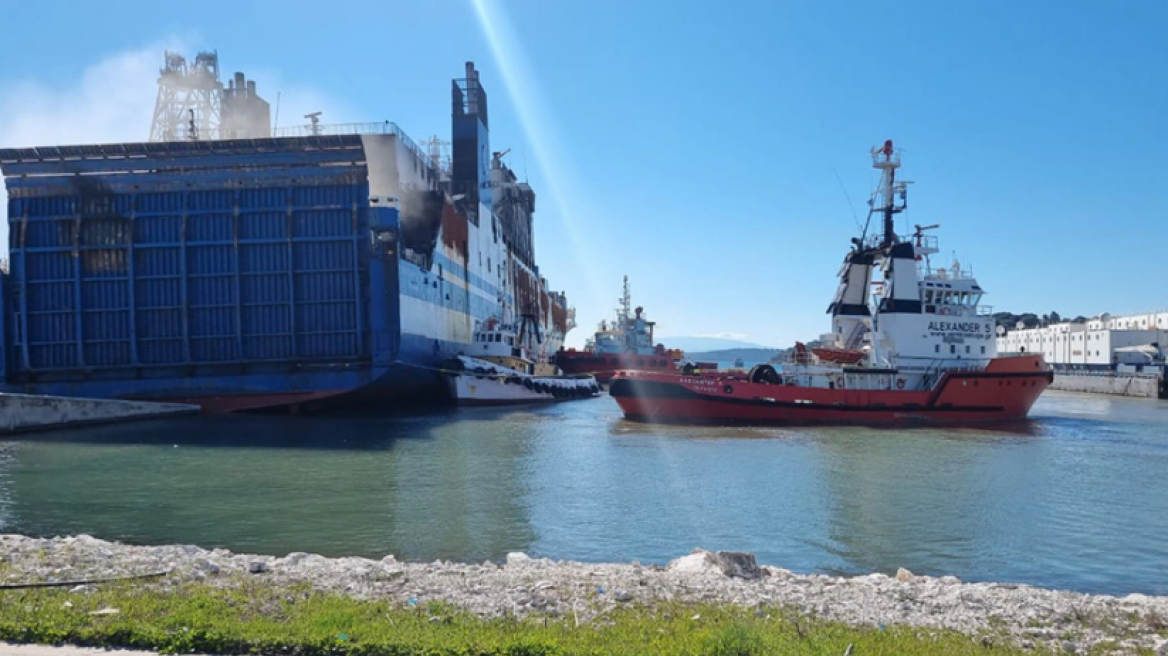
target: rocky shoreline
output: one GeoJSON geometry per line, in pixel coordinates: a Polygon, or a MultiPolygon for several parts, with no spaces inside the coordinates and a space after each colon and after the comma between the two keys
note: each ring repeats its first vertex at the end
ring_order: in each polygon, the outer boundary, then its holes
{"type": "MultiPolygon", "coordinates": [[[[0,534],[0,586],[166,574],[142,580],[144,585],[171,586],[188,581],[217,585],[239,585],[241,581],[259,581],[275,586],[307,583],[317,589],[365,599],[397,600],[405,606],[434,601],[447,602],[484,617],[537,614],[572,617],[576,623],[588,622],[617,605],[671,602],[790,608],[821,619],[868,626],[904,625],[927,630],[956,630],[980,640],[1006,639],[1024,647],[1047,647],[1063,653],[1086,653],[1092,650],[1127,654],[1145,651],[1168,656],[1168,597],[1133,594],[1122,597],[1091,595],[1011,584],[963,583],[954,577],[924,577],[902,570],[894,578],[880,574],[852,577],[795,574],[780,568],[758,565],[752,555],[697,550],[664,566],[633,564],[594,564],[533,559],[519,553],[509,554],[505,563],[400,562],[395,559],[331,558],[297,552],[280,558],[201,549],[190,545],[149,547],[130,546],[83,536],[45,539],[0,534]]],[[[82,595],[91,587],[78,582],[71,592],[82,595]]]]}

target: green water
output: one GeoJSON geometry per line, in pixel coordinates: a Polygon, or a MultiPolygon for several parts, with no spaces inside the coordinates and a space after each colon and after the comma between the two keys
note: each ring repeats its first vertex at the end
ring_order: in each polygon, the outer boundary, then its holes
{"type": "Polygon", "coordinates": [[[761,561],[805,572],[864,573],[906,567],[921,574],[953,574],[968,580],[1004,580],[1096,592],[1168,592],[1168,402],[1049,393],[1040,400],[1029,421],[993,430],[878,430],[861,428],[731,429],[658,426],[627,422],[609,397],[530,409],[481,409],[338,417],[199,417],[70,431],[0,443],[0,531],[44,535],[84,533],[138,544],[184,543],[274,554],[303,551],[325,554],[472,561],[498,559],[513,550],[560,559],[667,561],[698,547],[754,551],[761,561]]]}

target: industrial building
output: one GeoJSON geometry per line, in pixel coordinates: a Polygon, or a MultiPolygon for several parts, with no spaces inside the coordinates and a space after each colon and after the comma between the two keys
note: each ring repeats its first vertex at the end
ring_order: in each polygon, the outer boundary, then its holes
{"type": "Polygon", "coordinates": [[[998,353],[1017,352],[1040,353],[1056,370],[1071,371],[1112,371],[1120,373],[1161,373],[1164,365],[1164,352],[1161,345],[1168,344],[1168,312],[1114,316],[1104,314],[1084,322],[1061,322],[1033,328],[1018,327],[1012,330],[1008,329],[997,338],[998,353]]]}

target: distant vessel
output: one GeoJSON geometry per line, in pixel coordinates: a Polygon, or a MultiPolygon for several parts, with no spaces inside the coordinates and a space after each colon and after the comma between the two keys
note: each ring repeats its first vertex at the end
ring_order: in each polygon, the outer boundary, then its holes
{"type": "Polygon", "coordinates": [[[610,325],[603,320],[594,336],[588,340],[582,352],[575,349],[560,350],[556,357],[556,363],[565,373],[594,375],[598,381],[606,384],[617,370],[675,372],[683,357],[682,351],[666,349],[662,344],[654,345],[653,333],[655,322],[645,320],[642,307],[632,308],[628,276],[624,276],[623,295],[618,307],[616,320],[610,325]]]}
{"type": "Polygon", "coordinates": [[[936,239],[923,233],[939,226],[918,226],[910,237],[897,237],[893,217],[906,209],[907,183],[895,181],[901,157],[890,141],[872,151],[873,166],[881,172],[881,182],[873,197],[868,221],[877,211],[883,218],[883,234],[855,239],[841,269],[839,287],[828,311],[833,316],[833,332],[820,337],[824,348],[809,353],[801,344],[780,372],[768,364],[755,365],[747,375],[690,375],[660,372],[619,372],[609,390],[628,418],[654,421],[772,423],[814,422],[879,424],[904,421],[967,422],[1024,418],[1054,375],[1040,354],[998,356],[991,308],[980,304],[984,291],[973,276],[955,261],[951,269],[931,267],[929,258],[938,252],[936,239]]]}
{"type": "Polygon", "coordinates": [[[745,366],[745,362],[744,362],[743,358],[739,357],[734,360],[733,365],[733,366],[737,368],[741,368],[745,366]]]}

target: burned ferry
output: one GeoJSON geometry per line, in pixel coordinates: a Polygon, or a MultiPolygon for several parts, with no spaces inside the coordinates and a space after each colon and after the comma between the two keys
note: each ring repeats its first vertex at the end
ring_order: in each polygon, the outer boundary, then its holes
{"type": "MultiPolygon", "coordinates": [[[[534,192],[490,149],[487,95],[471,62],[452,86],[452,134],[448,158],[437,138],[424,150],[393,123],[322,125],[314,114],[310,125],[273,132],[255,85],[238,74],[217,100],[218,125],[208,125],[206,111],[174,112],[168,127],[157,128],[172,108],[160,93],[152,142],[0,149],[0,169],[9,195],[10,272],[0,277],[0,390],[52,395],[184,401],[218,412],[300,405],[328,400],[446,394],[437,364],[468,350],[479,327],[507,306],[533,321],[553,353],[572,324],[565,294],[552,292],[535,262],[533,239],[534,192]]],[[[204,53],[193,63],[169,52],[159,82],[164,87],[193,72],[218,77],[217,56],[204,53]]]]}

